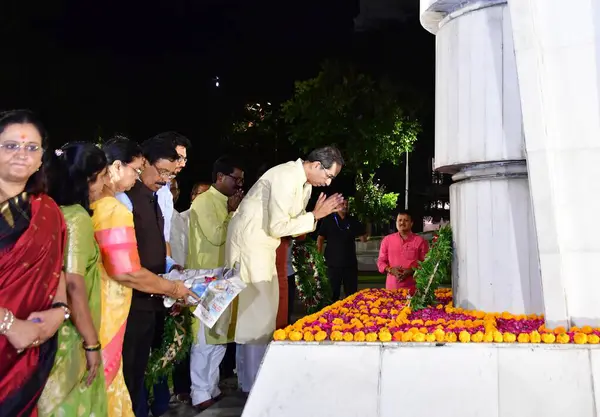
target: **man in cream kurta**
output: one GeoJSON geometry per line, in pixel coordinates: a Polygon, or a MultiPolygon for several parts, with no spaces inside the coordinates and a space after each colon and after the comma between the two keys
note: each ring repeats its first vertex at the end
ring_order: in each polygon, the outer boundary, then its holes
{"type": "Polygon", "coordinates": [[[307,213],[305,209],[311,196],[312,186],[328,186],[342,168],[343,160],[339,151],[331,146],[312,151],[304,162],[300,159],[279,165],[267,171],[249,191],[229,224],[225,253],[225,265],[231,267],[239,263],[241,277],[248,286],[239,294],[239,299],[235,339],[238,344],[237,371],[242,391],[249,392],[255,380],[263,355],[275,329],[279,298],[278,282],[275,262],[277,249],[281,237],[305,234],[315,230],[317,220],[328,215],[339,207],[343,200],[342,195],[336,194],[326,199],[323,193],[319,198],[312,213],[307,213]]]}

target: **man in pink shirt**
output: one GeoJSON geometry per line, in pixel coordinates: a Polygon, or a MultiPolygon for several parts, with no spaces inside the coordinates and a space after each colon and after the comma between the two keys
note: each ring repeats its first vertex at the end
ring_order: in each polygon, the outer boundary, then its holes
{"type": "Polygon", "coordinates": [[[398,232],[384,237],[381,243],[379,256],[377,262],[379,273],[387,273],[386,288],[392,290],[402,288],[409,289],[413,294],[415,290],[415,282],[413,276],[414,271],[417,266],[419,261],[423,261],[429,249],[427,241],[423,238],[411,232],[413,224],[411,217],[407,212],[399,212],[396,219],[396,225],[398,232]]]}

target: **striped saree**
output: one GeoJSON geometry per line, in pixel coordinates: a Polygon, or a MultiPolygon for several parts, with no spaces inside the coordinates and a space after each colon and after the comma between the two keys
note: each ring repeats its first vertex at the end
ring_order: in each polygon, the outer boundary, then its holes
{"type": "Polygon", "coordinates": [[[114,197],[106,197],[94,202],[91,206],[94,213],[92,217],[96,239],[100,249],[102,260],[101,272],[102,276],[102,317],[99,335],[101,343],[108,397],[108,416],[133,416],[131,401],[123,376],[122,365],[122,349],[128,314],[131,305],[132,289],[121,284],[110,277],[118,275],[134,272],[141,268],[137,247],[132,213],[114,197]]]}

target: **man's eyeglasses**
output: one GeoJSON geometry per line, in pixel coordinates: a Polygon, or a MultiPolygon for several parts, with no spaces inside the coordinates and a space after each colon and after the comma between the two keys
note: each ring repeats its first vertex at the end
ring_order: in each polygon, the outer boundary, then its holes
{"type": "Polygon", "coordinates": [[[244,178],[242,177],[237,177],[231,174],[226,174],[227,176],[231,178],[235,181],[237,185],[243,185],[244,183],[244,178]]]}
{"type": "Polygon", "coordinates": [[[9,153],[14,153],[19,151],[23,149],[28,153],[33,153],[37,152],[41,150],[41,146],[36,144],[23,144],[16,142],[11,141],[7,141],[0,144],[0,149],[4,150],[4,152],[9,153]]]}
{"type": "Polygon", "coordinates": [[[159,168],[153,165],[152,165],[157,171],[160,177],[170,180],[175,178],[177,176],[171,172],[165,169],[159,168]]]}
{"type": "Polygon", "coordinates": [[[180,155],[178,159],[179,162],[182,162],[187,163],[188,159],[187,157],[180,155]]]}
{"type": "Polygon", "coordinates": [[[320,166],[323,171],[325,171],[327,178],[332,180],[336,178],[336,176],[327,172],[326,168],[323,166],[322,162],[319,162],[320,166]]]}

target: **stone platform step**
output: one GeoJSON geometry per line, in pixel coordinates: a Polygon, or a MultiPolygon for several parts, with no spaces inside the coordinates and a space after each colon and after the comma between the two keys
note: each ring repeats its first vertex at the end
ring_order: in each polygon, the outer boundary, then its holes
{"type": "Polygon", "coordinates": [[[414,417],[438,415],[468,417],[563,417],[567,416],[592,417],[600,415],[600,371],[600,345],[586,345],[478,344],[380,343],[334,343],[272,342],[264,359],[256,382],[243,411],[242,417],[386,417],[409,416],[414,417]]]}

